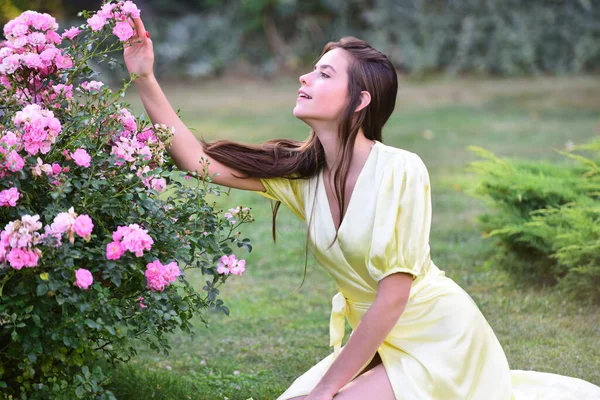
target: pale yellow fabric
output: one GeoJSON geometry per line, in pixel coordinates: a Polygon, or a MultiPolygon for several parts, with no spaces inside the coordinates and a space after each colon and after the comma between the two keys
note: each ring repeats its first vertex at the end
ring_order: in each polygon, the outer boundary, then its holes
{"type": "Polygon", "coordinates": [[[431,222],[431,194],[427,169],[419,157],[413,153],[376,142],[358,178],[344,218],[339,229],[337,242],[327,250],[336,233],[325,191],[321,173],[311,179],[291,180],[283,178],[262,179],[267,192],[256,192],[266,197],[281,201],[308,225],[311,220],[309,247],[320,265],[326,269],[334,279],[339,292],[333,297],[329,340],[335,351],[298,378],[278,399],[282,400],[309,394],[325,373],[340,350],[344,333],[344,318],[354,329],[375,299],[378,281],[393,273],[404,272],[414,276],[407,307],[378,351],[397,399],[408,400],[455,399],[496,400],[600,399],[600,388],[579,379],[527,371],[511,371],[502,348],[492,330],[470,296],[443,273],[430,259],[429,237],[431,222]]]}

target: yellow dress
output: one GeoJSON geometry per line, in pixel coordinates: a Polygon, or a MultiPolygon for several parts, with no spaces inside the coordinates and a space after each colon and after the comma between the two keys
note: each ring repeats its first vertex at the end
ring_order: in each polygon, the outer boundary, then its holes
{"type": "Polygon", "coordinates": [[[335,351],[298,378],[278,399],[282,400],[309,394],[330,366],[339,352],[344,333],[344,318],[354,329],[375,299],[378,281],[393,273],[404,272],[414,275],[407,307],[378,351],[397,399],[408,400],[454,399],[499,400],[600,399],[600,388],[582,380],[551,374],[528,371],[511,371],[502,348],[491,328],[470,296],[440,270],[430,259],[429,238],[431,219],[430,183],[426,167],[416,154],[376,141],[358,178],[345,215],[339,228],[337,242],[327,250],[336,233],[321,173],[309,179],[296,180],[283,178],[261,179],[267,191],[258,193],[268,198],[280,201],[307,224],[311,220],[309,247],[317,260],[333,277],[339,292],[333,297],[330,330],[331,344],[335,351]]]}

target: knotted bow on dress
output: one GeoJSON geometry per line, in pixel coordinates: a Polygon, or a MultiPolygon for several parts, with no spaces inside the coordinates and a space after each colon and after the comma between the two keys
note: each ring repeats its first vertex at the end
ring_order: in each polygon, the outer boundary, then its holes
{"type": "Polygon", "coordinates": [[[340,291],[332,298],[332,306],[330,322],[330,346],[333,346],[334,350],[334,357],[338,357],[345,332],[345,318],[348,312],[348,304],[344,296],[340,291]]]}
{"type": "Polygon", "coordinates": [[[354,329],[355,326],[366,312],[372,306],[373,302],[361,302],[348,300],[343,293],[339,292],[332,298],[332,307],[330,321],[330,346],[333,346],[334,350],[333,358],[336,358],[340,352],[345,332],[345,320],[348,316],[350,324],[354,329]]]}

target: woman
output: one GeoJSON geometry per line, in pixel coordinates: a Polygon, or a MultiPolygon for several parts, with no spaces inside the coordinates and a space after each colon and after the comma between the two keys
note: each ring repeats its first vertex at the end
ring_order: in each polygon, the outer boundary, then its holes
{"type": "Polygon", "coordinates": [[[145,108],[152,122],[175,126],[175,135],[169,152],[181,170],[201,171],[201,156],[209,161],[208,172],[217,184],[256,192],[283,203],[308,224],[309,247],[318,261],[335,278],[339,292],[333,299],[330,332],[334,352],[297,379],[279,399],[329,400],[336,399],[546,399],[600,399],[600,388],[580,380],[556,375],[510,370],[504,353],[492,330],[470,297],[431,262],[428,243],[431,218],[430,186],[427,170],[419,157],[410,152],[385,145],[380,141],[382,128],[394,109],[397,87],[396,72],[387,58],[364,42],[352,37],[327,45],[313,71],[300,77],[300,88],[293,114],[311,127],[311,135],[306,141],[272,140],[260,146],[243,145],[226,141],[199,144],[173,111],[152,73],[153,58],[152,43],[140,19],[135,19],[137,38],[124,48],[127,69],[140,77],[135,82],[145,108]],[[345,346],[341,347],[346,317],[354,331],[345,346]]]}

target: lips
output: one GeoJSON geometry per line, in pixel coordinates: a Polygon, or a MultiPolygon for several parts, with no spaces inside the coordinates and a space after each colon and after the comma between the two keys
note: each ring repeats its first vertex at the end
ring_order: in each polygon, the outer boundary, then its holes
{"type": "Polygon", "coordinates": [[[298,93],[298,97],[301,98],[308,99],[312,99],[312,97],[310,96],[305,92],[301,90],[299,90],[298,93]]]}

